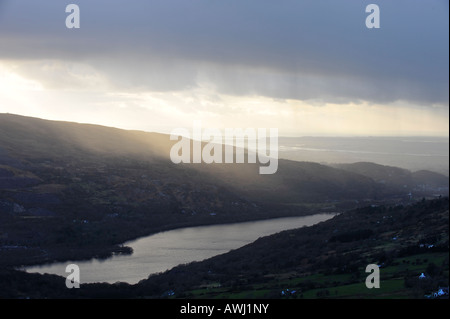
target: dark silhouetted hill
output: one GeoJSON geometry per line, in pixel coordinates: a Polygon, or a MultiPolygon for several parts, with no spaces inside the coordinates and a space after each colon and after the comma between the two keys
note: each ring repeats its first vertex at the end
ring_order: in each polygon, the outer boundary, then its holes
{"type": "Polygon", "coordinates": [[[272,175],[259,175],[259,164],[173,164],[168,156],[175,141],[171,141],[168,135],[125,130],[95,125],[53,121],[8,114],[0,114],[0,263],[11,265],[39,263],[47,261],[110,256],[113,251],[120,251],[120,245],[125,241],[163,230],[189,226],[231,222],[339,211],[370,204],[379,204],[386,200],[395,203],[413,200],[406,195],[411,192],[420,197],[448,193],[448,189],[429,186],[440,184],[444,180],[439,175],[428,172],[409,173],[404,170],[365,163],[336,168],[315,163],[280,160],[277,173],[272,175]],[[13,250],[1,250],[2,246],[20,247],[13,250]],[[408,180],[417,180],[422,186],[410,184],[408,180]]]}

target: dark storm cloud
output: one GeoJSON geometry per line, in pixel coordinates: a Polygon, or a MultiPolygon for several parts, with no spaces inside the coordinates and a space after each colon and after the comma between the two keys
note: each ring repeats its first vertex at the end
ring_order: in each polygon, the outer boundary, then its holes
{"type": "Polygon", "coordinates": [[[81,29],[69,30],[65,28],[65,6],[70,2],[56,1],[0,1],[0,58],[19,59],[56,59],[89,63],[117,86],[155,90],[178,90],[196,86],[200,80],[213,83],[220,92],[237,95],[254,94],[283,99],[313,100],[340,103],[364,101],[382,103],[404,100],[423,105],[439,104],[448,106],[448,1],[263,1],[259,0],[201,1],[114,1],[98,0],[72,1],[81,7],[81,29]],[[370,3],[377,3],[381,11],[381,29],[365,28],[365,6],[370,3]]]}

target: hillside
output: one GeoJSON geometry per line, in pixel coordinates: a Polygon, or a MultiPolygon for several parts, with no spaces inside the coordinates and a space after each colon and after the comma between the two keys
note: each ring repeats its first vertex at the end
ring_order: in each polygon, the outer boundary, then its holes
{"type": "Polygon", "coordinates": [[[178,292],[178,297],[187,298],[366,298],[423,298],[442,286],[448,287],[449,281],[448,275],[449,263],[448,255],[449,245],[449,201],[447,197],[439,200],[423,201],[409,206],[381,207],[368,207],[350,211],[313,226],[284,232],[259,239],[253,243],[241,248],[205,261],[177,267],[163,274],[151,276],[137,285],[141,291],[151,292],[160,296],[170,290],[178,292]],[[365,267],[369,264],[380,265],[381,281],[381,288],[369,290],[365,286],[365,267]],[[420,273],[425,273],[426,279],[419,280],[420,273]]]}
{"type": "MultiPolygon", "coordinates": [[[[173,142],[167,135],[123,130],[95,125],[50,121],[7,114],[0,114],[0,247],[16,247],[0,250],[0,264],[7,265],[34,264],[47,261],[90,258],[94,256],[106,257],[123,250],[120,245],[125,241],[163,230],[188,226],[231,222],[336,211],[372,204],[379,204],[386,200],[397,203],[412,200],[407,195],[411,188],[390,188],[363,174],[314,163],[280,160],[278,172],[273,175],[258,175],[259,164],[173,164],[168,157],[173,142]]],[[[435,191],[424,190],[416,196],[432,196],[435,191]]]]}
{"type": "Polygon", "coordinates": [[[448,177],[437,173],[425,170],[421,170],[416,172],[412,172],[408,170],[396,167],[388,166],[365,162],[357,162],[359,163],[345,164],[336,164],[332,166],[349,172],[356,173],[370,178],[379,184],[381,184],[392,191],[403,189],[411,190],[412,195],[415,193],[421,193],[425,191],[440,193],[443,191],[448,191],[449,181],[448,177]]]}
{"type": "Polygon", "coordinates": [[[130,131],[96,125],[44,120],[40,119],[9,114],[0,114],[0,147],[11,156],[19,159],[59,158],[70,157],[77,158],[88,155],[110,155],[145,156],[149,159],[163,154],[168,158],[169,150],[168,137],[162,134],[137,131],[130,131]]]}
{"type": "MultiPolygon", "coordinates": [[[[363,176],[334,169],[320,164],[280,160],[278,173],[271,176],[258,175],[258,164],[247,164],[173,165],[169,159],[170,149],[175,142],[170,140],[168,135],[135,131],[129,131],[94,125],[43,120],[7,114],[0,116],[0,155],[0,164],[14,163],[13,167],[20,168],[24,165],[31,165],[49,168],[67,169],[67,165],[82,170],[88,165],[99,173],[108,165],[105,160],[118,159],[122,161],[141,161],[144,165],[158,163],[165,166],[165,170],[173,169],[175,171],[181,169],[191,175],[201,174],[200,184],[206,181],[233,189],[254,200],[266,198],[268,202],[289,202],[334,200],[375,197],[381,190],[373,181],[363,176]]],[[[169,178],[183,184],[184,177],[173,173],[169,178]]]]}
{"type": "Polygon", "coordinates": [[[310,227],[291,230],[261,238],[246,246],[206,260],[176,267],[161,274],[155,274],[133,286],[125,283],[107,284],[84,284],[81,289],[65,289],[64,278],[53,275],[41,275],[9,270],[0,271],[0,297],[13,298],[170,298],[230,298],[234,299],[249,298],[354,298],[432,298],[439,287],[448,287],[449,280],[448,276],[449,202],[447,198],[419,202],[413,205],[368,207],[352,210],[310,227]],[[380,289],[367,289],[364,283],[368,274],[364,270],[368,264],[375,264],[380,266],[380,289]],[[425,279],[419,277],[423,272],[425,279]]]}

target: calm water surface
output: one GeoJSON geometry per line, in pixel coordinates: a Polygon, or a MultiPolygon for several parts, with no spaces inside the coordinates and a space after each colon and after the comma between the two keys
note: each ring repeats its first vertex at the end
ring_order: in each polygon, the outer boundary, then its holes
{"type": "Polygon", "coordinates": [[[229,251],[243,246],[254,241],[259,238],[285,230],[306,226],[310,226],[333,217],[333,214],[318,214],[310,216],[283,218],[223,225],[217,225],[185,228],[162,232],[125,243],[126,246],[132,247],[134,251],[132,255],[124,256],[117,256],[104,260],[76,261],[24,268],[28,272],[56,274],[66,277],[65,269],[68,264],[73,263],[77,264],[80,268],[81,283],[103,282],[114,283],[119,281],[134,284],[154,273],[162,272],[178,265],[195,261],[200,261],[229,251]]]}

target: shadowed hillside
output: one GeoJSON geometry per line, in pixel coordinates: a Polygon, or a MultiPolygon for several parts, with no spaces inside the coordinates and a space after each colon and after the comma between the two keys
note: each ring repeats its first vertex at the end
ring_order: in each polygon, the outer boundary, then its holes
{"type": "Polygon", "coordinates": [[[359,174],[370,178],[379,184],[383,185],[388,189],[392,190],[407,189],[411,191],[411,196],[413,193],[434,192],[437,194],[448,193],[449,179],[444,175],[425,170],[421,170],[416,172],[412,172],[408,170],[390,166],[384,166],[373,163],[359,162],[360,163],[348,164],[336,164],[334,167],[359,174]]]}
{"type": "Polygon", "coordinates": [[[167,135],[137,131],[130,131],[96,125],[43,120],[39,119],[8,114],[0,114],[0,147],[11,155],[22,159],[46,157],[57,158],[66,156],[77,158],[88,154],[109,155],[146,156],[148,160],[155,156],[163,156],[168,158],[170,150],[170,141],[167,135]]]}
{"type": "Polygon", "coordinates": [[[133,286],[125,283],[107,284],[84,284],[81,289],[65,289],[64,278],[53,275],[31,274],[0,268],[0,297],[9,298],[201,298],[238,298],[282,298],[286,299],[317,298],[434,298],[433,293],[438,291],[440,287],[448,287],[448,230],[449,206],[448,197],[436,200],[424,201],[408,206],[392,206],[366,207],[350,211],[310,227],[285,231],[265,237],[243,247],[206,260],[176,267],[161,274],[155,274],[133,286]],[[380,265],[380,289],[366,289],[365,280],[368,275],[365,271],[367,264],[380,265]],[[422,273],[426,278],[419,278],[422,273]]]}
{"type": "MultiPolygon", "coordinates": [[[[407,195],[412,191],[419,199],[436,194],[435,188],[418,190],[414,183],[404,187],[402,178],[417,179],[421,184],[431,179],[440,183],[441,175],[422,172],[412,174],[392,167],[401,183],[380,183],[380,178],[386,178],[385,168],[370,165],[378,170],[335,168],[315,163],[280,160],[277,173],[272,175],[259,175],[259,164],[173,164],[169,158],[170,150],[175,141],[171,141],[168,135],[124,130],[95,125],[50,121],[1,113],[0,118],[0,264],[11,265],[40,263],[47,261],[110,256],[113,251],[122,252],[121,244],[128,240],[163,230],[189,226],[232,222],[327,212],[334,212],[371,204],[408,202],[414,199],[407,195]]],[[[449,190],[442,187],[443,196],[449,190]]]]}

